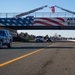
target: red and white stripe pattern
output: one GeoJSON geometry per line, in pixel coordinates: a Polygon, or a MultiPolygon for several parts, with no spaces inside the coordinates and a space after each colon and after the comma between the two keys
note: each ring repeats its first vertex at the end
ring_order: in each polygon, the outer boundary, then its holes
{"type": "Polygon", "coordinates": [[[65,24],[65,19],[63,18],[35,18],[33,22],[33,26],[64,26],[65,24]]]}

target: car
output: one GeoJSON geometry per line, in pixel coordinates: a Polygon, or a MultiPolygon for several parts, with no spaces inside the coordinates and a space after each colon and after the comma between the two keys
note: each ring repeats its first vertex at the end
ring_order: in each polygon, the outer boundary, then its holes
{"type": "Polygon", "coordinates": [[[49,39],[48,37],[47,42],[52,42],[53,41],[50,37],[49,39]]]}
{"type": "Polygon", "coordinates": [[[12,47],[12,42],[13,40],[12,35],[11,35],[9,30],[0,30],[0,48],[3,48],[1,47],[5,45],[9,47],[8,48],[12,47]]]}
{"type": "Polygon", "coordinates": [[[43,36],[39,36],[35,37],[35,42],[44,42],[44,40],[43,36]]]}

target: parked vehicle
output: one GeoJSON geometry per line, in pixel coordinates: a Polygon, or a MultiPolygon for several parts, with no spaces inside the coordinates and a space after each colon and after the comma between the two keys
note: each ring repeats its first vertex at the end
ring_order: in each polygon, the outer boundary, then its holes
{"type": "Polygon", "coordinates": [[[35,37],[35,42],[44,42],[44,40],[43,36],[39,36],[35,37]]]}
{"type": "Polygon", "coordinates": [[[8,30],[0,30],[0,48],[3,48],[1,47],[5,45],[9,47],[8,48],[12,47],[12,40],[13,42],[12,36],[8,30]]]}

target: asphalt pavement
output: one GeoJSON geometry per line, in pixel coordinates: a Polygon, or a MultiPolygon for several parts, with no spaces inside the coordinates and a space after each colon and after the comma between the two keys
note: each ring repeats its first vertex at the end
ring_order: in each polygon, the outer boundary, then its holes
{"type": "Polygon", "coordinates": [[[13,43],[13,47],[9,49],[6,47],[2,47],[4,48],[0,49],[0,75],[75,75],[75,42],[55,42],[53,43],[13,43]]]}

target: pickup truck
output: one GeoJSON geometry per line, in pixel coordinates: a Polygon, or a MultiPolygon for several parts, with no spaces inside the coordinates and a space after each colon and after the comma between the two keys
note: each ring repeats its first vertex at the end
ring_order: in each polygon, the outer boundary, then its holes
{"type": "Polygon", "coordinates": [[[1,47],[5,45],[9,47],[8,48],[12,47],[12,40],[13,42],[12,36],[8,30],[1,30],[0,28],[0,48],[3,48],[1,47]]]}

